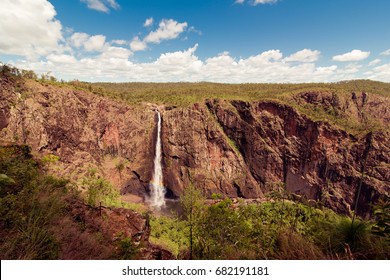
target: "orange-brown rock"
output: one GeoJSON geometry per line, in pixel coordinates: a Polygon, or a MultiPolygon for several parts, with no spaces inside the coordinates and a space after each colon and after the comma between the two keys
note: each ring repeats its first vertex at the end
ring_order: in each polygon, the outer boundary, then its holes
{"type": "MultiPolygon", "coordinates": [[[[357,188],[361,179],[362,190],[358,210],[361,215],[368,214],[369,202],[374,203],[381,197],[390,197],[390,136],[387,129],[357,137],[325,121],[316,121],[291,106],[274,101],[245,102],[239,101],[210,100],[182,108],[158,106],[163,119],[162,134],[164,182],[169,197],[178,197],[190,183],[204,190],[208,196],[215,193],[230,197],[262,198],[269,192],[281,187],[306,199],[315,200],[341,213],[350,213],[354,206],[357,188]]],[[[102,174],[121,188],[123,194],[130,193],[142,196],[146,195],[152,175],[156,129],[156,120],[152,105],[133,107],[118,101],[66,87],[44,85],[28,80],[21,91],[12,83],[2,80],[0,112],[0,139],[4,142],[27,143],[38,154],[52,153],[59,156],[61,165],[58,172],[75,179],[85,175],[90,167],[97,167],[102,174]],[[124,160],[125,166],[121,177],[115,169],[115,159],[124,160]]],[[[388,99],[380,96],[366,96],[364,102],[362,93],[356,94],[356,99],[328,92],[303,92],[289,97],[302,108],[328,110],[345,117],[347,121],[367,122],[375,118],[383,126],[389,126],[390,115],[388,99]]]]}

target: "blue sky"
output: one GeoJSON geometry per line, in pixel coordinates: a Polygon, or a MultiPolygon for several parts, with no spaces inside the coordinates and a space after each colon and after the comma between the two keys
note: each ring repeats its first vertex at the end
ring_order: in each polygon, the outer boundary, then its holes
{"type": "Polygon", "coordinates": [[[0,6],[0,61],[42,73],[50,72],[59,78],[93,81],[207,81],[235,83],[250,82],[329,82],[351,79],[370,79],[390,82],[390,1],[382,0],[219,0],[212,1],[200,0],[66,0],[1,0],[0,6]]]}

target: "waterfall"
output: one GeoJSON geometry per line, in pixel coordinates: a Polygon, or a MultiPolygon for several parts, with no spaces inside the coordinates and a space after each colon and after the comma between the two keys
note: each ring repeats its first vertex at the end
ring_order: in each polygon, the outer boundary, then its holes
{"type": "Polygon", "coordinates": [[[161,161],[162,157],[161,131],[161,116],[160,111],[156,110],[158,118],[157,131],[157,137],[155,150],[154,167],[153,178],[151,184],[151,200],[150,202],[152,206],[158,210],[165,205],[165,189],[163,185],[163,178],[161,161]]]}

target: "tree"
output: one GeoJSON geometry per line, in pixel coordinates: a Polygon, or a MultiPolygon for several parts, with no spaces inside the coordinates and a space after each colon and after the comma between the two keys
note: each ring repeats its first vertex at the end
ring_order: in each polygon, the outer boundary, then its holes
{"type": "Polygon", "coordinates": [[[191,182],[190,185],[184,190],[182,195],[180,198],[180,203],[183,209],[184,217],[187,221],[189,229],[189,237],[188,235],[190,246],[190,254],[189,258],[193,260],[193,253],[194,235],[196,228],[197,221],[200,219],[201,213],[204,206],[204,196],[200,190],[195,188],[191,182]]]}
{"type": "Polygon", "coordinates": [[[122,177],[122,171],[124,170],[125,166],[123,161],[119,161],[115,166],[115,168],[118,172],[120,176],[121,179],[122,177]]]}

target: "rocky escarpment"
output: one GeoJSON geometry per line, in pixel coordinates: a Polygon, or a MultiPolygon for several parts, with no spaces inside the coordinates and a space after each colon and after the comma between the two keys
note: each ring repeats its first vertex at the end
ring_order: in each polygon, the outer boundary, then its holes
{"type": "Polygon", "coordinates": [[[164,112],[163,140],[165,171],[165,185],[169,187],[175,195],[179,196],[183,188],[191,183],[205,190],[207,194],[216,193],[231,197],[262,198],[266,194],[284,189],[302,199],[315,200],[339,212],[347,214],[352,210],[357,189],[361,180],[362,189],[358,210],[361,215],[367,214],[370,207],[369,203],[375,203],[379,197],[386,197],[390,194],[389,181],[390,146],[388,132],[371,133],[358,138],[324,121],[313,121],[290,106],[272,101],[253,102],[210,100],[203,104],[196,104],[188,108],[180,108],[164,112]]]}
{"type": "MultiPolygon", "coordinates": [[[[315,200],[339,212],[349,213],[353,207],[357,189],[360,183],[362,189],[358,210],[361,215],[368,213],[369,203],[374,203],[381,197],[388,197],[390,192],[390,136],[388,130],[380,129],[373,133],[363,133],[359,136],[355,136],[323,120],[316,120],[301,112],[323,110],[359,122],[366,122],[369,128],[370,119],[377,119],[382,126],[388,126],[390,103],[386,97],[370,98],[365,102],[333,93],[313,92],[304,92],[291,96],[290,102],[303,110],[299,111],[292,106],[273,101],[252,102],[213,100],[178,108],[160,106],[163,121],[162,132],[164,183],[168,190],[167,196],[178,197],[187,186],[192,184],[201,189],[209,196],[214,193],[229,197],[264,198],[267,193],[285,190],[303,199],[315,200]]],[[[0,126],[0,139],[4,142],[16,142],[29,144],[37,154],[54,154],[60,157],[58,172],[76,178],[85,175],[91,166],[98,168],[102,175],[110,179],[125,194],[130,193],[145,196],[152,176],[156,125],[155,115],[150,105],[134,107],[89,93],[27,81],[21,89],[3,80],[1,89],[0,126]],[[124,170],[119,172],[115,165],[119,162],[124,162],[124,170]]]]}
{"type": "Polygon", "coordinates": [[[259,185],[253,177],[242,156],[235,145],[224,133],[223,129],[215,119],[215,116],[209,111],[205,105],[196,104],[189,108],[180,108],[163,112],[163,133],[164,175],[164,184],[169,187],[174,196],[179,196],[183,189],[191,183],[204,190],[206,195],[210,196],[214,193],[232,197],[258,198],[263,197],[263,193],[259,185]]]}
{"type": "Polygon", "coordinates": [[[355,196],[360,180],[362,180],[362,194],[359,203],[359,214],[367,213],[369,207],[368,202],[374,203],[379,197],[389,196],[390,190],[389,182],[390,178],[390,145],[388,132],[370,133],[363,137],[358,139],[342,130],[320,121],[315,122],[297,112],[292,107],[275,102],[262,102],[248,103],[240,101],[229,103],[214,100],[207,103],[208,107],[217,117],[225,132],[238,146],[254,178],[265,192],[271,191],[277,183],[282,183],[289,192],[303,195],[308,199],[317,200],[339,212],[348,213],[354,203],[355,196]]]}
{"type": "Polygon", "coordinates": [[[119,187],[130,186],[135,193],[144,194],[151,176],[152,163],[149,159],[153,157],[153,119],[154,113],[148,109],[132,108],[122,103],[67,87],[60,88],[55,86],[45,85],[29,80],[24,83],[22,87],[16,88],[14,83],[3,79],[0,86],[1,97],[0,120],[1,125],[0,138],[3,143],[27,144],[31,146],[34,153],[43,156],[49,154],[53,154],[59,157],[59,162],[54,171],[59,175],[76,180],[83,177],[92,169],[110,180],[119,187]],[[120,161],[125,166],[119,175],[115,167],[120,161]]]}

